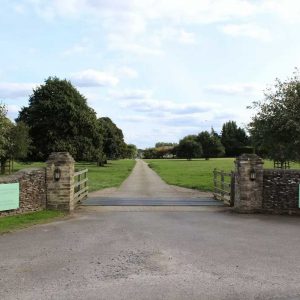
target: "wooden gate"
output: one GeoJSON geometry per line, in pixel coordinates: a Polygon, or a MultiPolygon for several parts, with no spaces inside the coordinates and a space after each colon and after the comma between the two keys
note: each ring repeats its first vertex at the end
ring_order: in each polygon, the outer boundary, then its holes
{"type": "Polygon", "coordinates": [[[88,169],[83,169],[85,170],[81,170],[74,173],[74,202],[77,203],[82,200],[88,196],[88,176],[87,178],[88,169]]]}
{"type": "Polygon", "coordinates": [[[226,205],[233,206],[234,204],[234,173],[233,171],[229,172],[225,172],[221,170],[214,169],[213,174],[214,190],[213,194],[215,199],[223,201],[226,205]]]}

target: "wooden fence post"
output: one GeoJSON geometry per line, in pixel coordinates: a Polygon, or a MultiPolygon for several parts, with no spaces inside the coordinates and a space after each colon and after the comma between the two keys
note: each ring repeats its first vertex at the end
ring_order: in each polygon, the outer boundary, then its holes
{"type": "Polygon", "coordinates": [[[230,206],[232,206],[233,208],[234,204],[235,188],[235,173],[233,170],[231,173],[230,193],[230,206]]]}
{"type": "Polygon", "coordinates": [[[224,200],[224,194],[225,196],[224,192],[225,188],[224,181],[224,172],[225,171],[221,170],[221,196],[224,200]]]}
{"type": "Polygon", "coordinates": [[[217,170],[218,169],[214,168],[213,175],[214,190],[214,198],[217,199],[216,197],[217,191],[217,170]]]}

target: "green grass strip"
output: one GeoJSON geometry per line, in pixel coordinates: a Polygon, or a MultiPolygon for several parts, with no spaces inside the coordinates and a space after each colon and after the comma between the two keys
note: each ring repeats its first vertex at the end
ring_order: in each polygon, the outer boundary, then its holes
{"type": "MultiPolygon", "coordinates": [[[[205,191],[213,191],[213,172],[214,168],[228,172],[235,169],[234,158],[213,158],[208,160],[202,159],[194,159],[190,161],[185,160],[181,159],[150,159],[145,160],[153,170],[157,172],[162,179],[169,184],[205,191]]],[[[273,168],[273,162],[268,160],[264,160],[264,168],[273,168]]],[[[296,163],[292,163],[291,168],[299,169],[300,165],[296,163]]]]}
{"type": "Polygon", "coordinates": [[[65,213],[57,211],[48,210],[45,210],[41,211],[13,216],[0,217],[0,234],[3,233],[9,232],[15,230],[25,228],[36,224],[40,224],[45,223],[51,220],[56,218],[65,216],[65,213]]]}

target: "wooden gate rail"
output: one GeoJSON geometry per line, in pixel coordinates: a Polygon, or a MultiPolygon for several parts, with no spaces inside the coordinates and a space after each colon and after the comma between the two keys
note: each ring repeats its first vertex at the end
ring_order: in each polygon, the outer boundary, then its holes
{"type": "Polygon", "coordinates": [[[87,178],[88,169],[83,169],[85,170],[81,170],[74,173],[74,202],[76,203],[88,196],[88,176],[87,178]]]}
{"type": "Polygon", "coordinates": [[[214,169],[213,174],[214,190],[213,194],[215,199],[223,201],[226,205],[233,206],[234,204],[234,173],[233,171],[229,172],[225,172],[221,170],[214,169]]]}

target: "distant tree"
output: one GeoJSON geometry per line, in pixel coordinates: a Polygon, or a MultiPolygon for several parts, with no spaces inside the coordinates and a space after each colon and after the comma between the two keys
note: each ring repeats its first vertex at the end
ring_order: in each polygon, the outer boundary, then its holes
{"type": "Polygon", "coordinates": [[[224,123],[222,128],[221,137],[221,142],[222,144],[225,148],[225,152],[226,156],[235,156],[239,155],[240,151],[238,150],[241,148],[249,145],[249,139],[247,135],[245,130],[242,128],[238,127],[235,121],[229,121],[225,123],[224,123]]]}
{"type": "Polygon", "coordinates": [[[12,127],[10,135],[11,144],[10,147],[11,147],[12,159],[14,159],[21,160],[26,158],[29,152],[31,144],[31,140],[29,134],[29,129],[27,125],[23,122],[21,121],[17,123],[16,124],[16,125],[12,127]]]}
{"type": "Polygon", "coordinates": [[[292,77],[284,81],[276,79],[274,86],[269,88],[265,92],[265,98],[261,101],[255,102],[253,107],[258,111],[252,119],[249,125],[249,129],[253,143],[258,153],[265,154],[266,157],[282,162],[289,160],[300,161],[300,80],[299,71],[296,69],[292,77]]]}
{"type": "Polygon", "coordinates": [[[172,147],[176,146],[176,143],[164,142],[159,142],[155,144],[155,148],[166,147],[172,147]]]}
{"type": "Polygon", "coordinates": [[[101,133],[94,110],[90,108],[87,104],[86,98],[80,94],[78,90],[67,80],[61,80],[56,77],[49,77],[44,84],[36,88],[30,98],[28,107],[23,107],[19,114],[17,122],[23,121],[29,128],[29,133],[32,140],[31,158],[37,160],[45,160],[51,152],[58,151],[68,151],[77,160],[96,160],[102,153],[102,138],[101,133]]]}
{"type": "Polygon", "coordinates": [[[202,153],[202,148],[201,144],[197,141],[197,136],[193,135],[190,135],[183,138],[183,139],[179,141],[179,143],[177,147],[177,157],[182,158],[186,158],[187,160],[191,160],[192,158],[196,158],[201,157],[202,153]]]}
{"type": "Polygon", "coordinates": [[[125,152],[124,157],[127,158],[133,159],[137,157],[138,151],[136,146],[132,144],[128,144],[127,143],[125,152]]]}
{"type": "Polygon", "coordinates": [[[202,146],[203,152],[203,156],[206,160],[212,157],[218,157],[223,156],[225,152],[224,147],[221,142],[220,139],[213,129],[212,130],[210,134],[208,131],[204,131],[198,134],[197,139],[197,140],[202,146]]]}
{"type": "Polygon", "coordinates": [[[156,148],[146,148],[143,152],[143,157],[146,159],[152,159],[159,158],[159,156],[157,152],[156,148]]]}
{"type": "Polygon", "coordinates": [[[7,112],[5,106],[0,104],[0,154],[1,174],[5,174],[5,168],[7,161],[17,159],[22,159],[26,157],[28,153],[30,142],[30,140],[28,132],[28,128],[25,124],[21,122],[14,125],[6,116],[7,112]]]}
{"type": "Polygon", "coordinates": [[[125,156],[126,149],[126,145],[124,141],[124,138],[122,130],[116,126],[116,125],[110,118],[106,117],[98,118],[98,122],[101,128],[101,131],[103,135],[103,150],[106,155],[108,159],[117,159],[121,158],[125,156]]]}
{"type": "Polygon", "coordinates": [[[9,150],[10,148],[10,135],[13,124],[7,117],[7,110],[5,106],[6,105],[0,104],[0,156],[1,170],[1,174],[5,174],[5,167],[6,163],[10,156],[9,150]]]}

